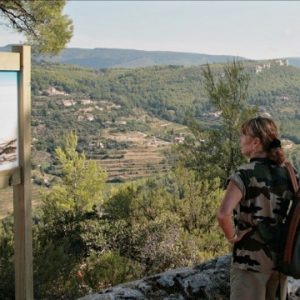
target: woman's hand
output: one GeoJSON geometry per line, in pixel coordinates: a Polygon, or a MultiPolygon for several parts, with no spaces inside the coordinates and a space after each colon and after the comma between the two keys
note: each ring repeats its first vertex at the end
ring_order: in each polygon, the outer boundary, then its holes
{"type": "Polygon", "coordinates": [[[235,231],[232,219],[233,211],[237,204],[238,204],[242,197],[242,193],[241,191],[233,181],[230,181],[228,186],[224,197],[220,207],[218,211],[218,216],[217,214],[219,224],[223,231],[228,241],[233,244],[237,242],[242,238],[244,234],[241,237],[239,233],[235,231]]]}
{"type": "Polygon", "coordinates": [[[234,244],[240,241],[240,239],[241,241],[243,237],[252,230],[252,228],[248,228],[248,229],[241,231],[243,232],[235,233],[233,237],[229,239],[227,239],[229,243],[234,244]]]}

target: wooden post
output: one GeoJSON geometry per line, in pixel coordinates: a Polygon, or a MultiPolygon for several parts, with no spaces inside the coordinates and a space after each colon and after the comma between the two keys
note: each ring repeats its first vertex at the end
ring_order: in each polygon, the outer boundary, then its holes
{"type": "Polygon", "coordinates": [[[30,46],[14,46],[12,51],[20,54],[19,92],[19,162],[21,183],[13,186],[14,202],[14,232],[15,254],[15,300],[33,300],[33,275],[32,252],[32,228],[31,205],[31,164],[30,160],[31,144],[31,60],[31,55],[30,46]]]}

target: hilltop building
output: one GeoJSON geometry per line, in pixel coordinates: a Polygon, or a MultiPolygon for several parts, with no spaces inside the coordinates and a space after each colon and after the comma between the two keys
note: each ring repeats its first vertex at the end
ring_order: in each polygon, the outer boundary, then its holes
{"type": "Polygon", "coordinates": [[[276,59],[274,60],[269,61],[271,62],[260,64],[255,66],[255,72],[256,74],[260,73],[264,70],[270,69],[272,65],[286,66],[290,65],[289,64],[287,59],[276,59]]]}

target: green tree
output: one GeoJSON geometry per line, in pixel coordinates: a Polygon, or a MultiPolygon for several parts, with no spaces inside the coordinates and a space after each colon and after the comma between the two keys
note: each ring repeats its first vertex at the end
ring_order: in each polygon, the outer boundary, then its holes
{"type": "Polygon", "coordinates": [[[230,64],[226,64],[220,77],[216,78],[213,73],[209,65],[203,70],[204,82],[204,87],[211,102],[218,110],[222,112],[222,136],[224,136],[223,143],[219,146],[223,146],[222,149],[227,155],[226,156],[227,162],[224,163],[226,176],[228,176],[231,171],[235,166],[239,165],[241,161],[241,157],[239,149],[239,132],[242,122],[251,115],[255,111],[246,107],[246,101],[248,94],[248,88],[250,79],[249,74],[246,73],[243,65],[239,62],[234,61],[230,64]]]}
{"type": "Polygon", "coordinates": [[[62,14],[62,11],[65,5],[66,0],[33,0],[29,1],[25,0],[0,0],[0,12],[3,18],[7,21],[6,25],[20,33],[24,33],[29,43],[34,46],[37,51],[41,53],[51,53],[56,54],[65,47],[72,37],[73,31],[72,21],[67,16],[62,14]]]}
{"type": "Polygon", "coordinates": [[[102,204],[103,196],[103,190],[106,179],[106,172],[101,169],[96,163],[95,161],[87,160],[84,153],[78,153],[76,149],[77,147],[78,139],[75,133],[71,133],[66,136],[65,145],[64,147],[58,147],[56,150],[56,154],[62,175],[59,183],[53,186],[52,190],[46,193],[44,199],[43,211],[45,215],[50,214],[50,217],[57,213],[64,212],[87,212],[92,211],[94,206],[102,204]]]}
{"type": "Polygon", "coordinates": [[[14,248],[13,225],[13,220],[11,216],[7,218],[0,221],[0,299],[14,299],[15,294],[14,283],[14,248]]]}
{"type": "Polygon", "coordinates": [[[221,71],[218,67],[213,69],[209,64],[202,72],[204,85],[205,90],[210,101],[214,108],[221,113],[219,122],[214,126],[208,127],[204,127],[194,120],[189,122],[189,126],[193,135],[186,140],[185,144],[181,145],[178,149],[181,157],[185,165],[190,168],[196,170],[201,177],[211,179],[217,177],[221,178],[223,184],[233,170],[245,160],[240,152],[239,143],[240,125],[247,119],[256,113],[256,107],[249,107],[246,102],[248,93],[248,87],[250,78],[243,66],[240,62],[234,61],[225,65],[221,71]]]}
{"type": "Polygon", "coordinates": [[[209,182],[209,180],[199,181],[195,173],[185,168],[178,168],[175,172],[164,178],[156,179],[147,179],[146,181],[134,184],[125,184],[114,190],[111,196],[104,204],[104,209],[110,225],[106,235],[111,248],[126,257],[138,263],[144,275],[152,274],[176,267],[192,265],[209,258],[225,253],[228,248],[216,222],[216,210],[223,192],[219,187],[219,179],[209,182]]]}
{"type": "Polygon", "coordinates": [[[100,210],[103,200],[103,192],[107,174],[94,162],[86,159],[84,153],[77,153],[77,137],[73,132],[65,137],[65,145],[56,149],[56,154],[61,174],[60,180],[49,191],[45,192],[43,202],[41,206],[37,224],[34,228],[33,241],[35,262],[34,267],[34,280],[36,297],[40,299],[59,299],[63,294],[66,299],[73,299],[87,292],[80,290],[80,279],[77,274],[86,258],[95,251],[100,253],[106,249],[103,231],[104,224],[101,218],[100,210]]]}

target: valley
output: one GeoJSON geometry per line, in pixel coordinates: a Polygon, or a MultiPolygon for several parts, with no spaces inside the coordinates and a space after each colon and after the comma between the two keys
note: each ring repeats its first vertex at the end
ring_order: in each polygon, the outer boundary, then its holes
{"type": "MultiPolygon", "coordinates": [[[[202,66],[185,67],[181,66],[156,66],[133,69],[108,69],[94,70],[72,66],[41,62],[33,64],[32,83],[32,178],[34,194],[33,202],[37,204],[40,200],[37,190],[48,189],[61,174],[56,165],[55,149],[63,145],[65,135],[72,130],[78,137],[78,152],[84,152],[87,158],[94,160],[107,172],[107,183],[118,183],[138,180],[143,178],[165,174],[171,169],[173,158],[170,152],[173,146],[184,142],[190,133],[188,126],[193,119],[204,127],[217,126],[222,113],[210,103],[205,95],[202,82],[202,66]]],[[[269,63],[248,61],[244,64],[250,78],[248,105],[257,106],[260,112],[270,115],[278,121],[283,138],[290,141],[289,157],[299,169],[298,148],[300,141],[299,116],[300,88],[300,69],[273,61],[269,63]]],[[[12,209],[9,191],[0,191],[0,197],[2,216],[12,209]]],[[[214,72],[220,72],[220,64],[212,65],[214,72]]]]}

